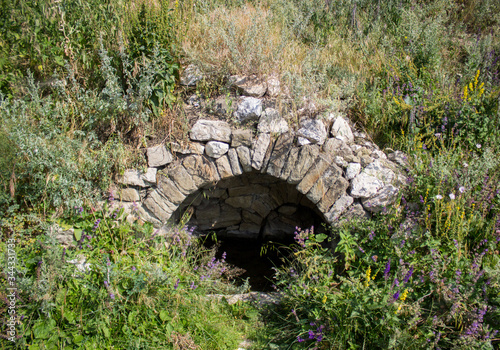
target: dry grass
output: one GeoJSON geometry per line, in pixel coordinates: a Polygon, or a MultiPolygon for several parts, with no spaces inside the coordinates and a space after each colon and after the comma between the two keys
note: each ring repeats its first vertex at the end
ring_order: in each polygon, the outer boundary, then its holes
{"type": "Polygon", "coordinates": [[[361,50],[336,32],[332,32],[325,45],[317,46],[305,43],[291,33],[271,11],[269,6],[256,6],[248,4],[241,7],[229,8],[220,6],[206,12],[195,14],[182,31],[183,35],[182,47],[189,62],[194,62],[210,77],[219,77],[234,74],[256,74],[262,76],[277,74],[299,105],[307,96],[322,105],[332,104],[334,100],[353,93],[355,85],[364,79],[372,69],[380,69],[384,55],[378,48],[378,44],[375,39],[364,43],[366,50],[361,50]]]}

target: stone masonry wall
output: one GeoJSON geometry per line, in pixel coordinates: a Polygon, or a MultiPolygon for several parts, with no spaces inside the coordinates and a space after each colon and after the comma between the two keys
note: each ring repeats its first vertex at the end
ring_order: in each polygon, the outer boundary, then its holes
{"type": "Polygon", "coordinates": [[[185,147],[175,143],[158,145],[148,148],[146,154],[149,167],[146,172],[130,169],[117,180],[119,187],[118,194],[126,208],[134,208],[141,219],[160,227],[170,219],[177,219],[187,210],[191,215],[190,223],[198,226],[200,230],[223,229],[226,234],[238,236],[255,237],[260,234],[277,235],[297,222],[297,215],[308,208],[331,225],[345,215],[368,216],[393,203],[404,181],[401,168],[406,162],[401,152],[384,153],[363,134],[352,130],[346,117],[331,113],[325,118],[304,117],[294,131],[276,109],[265,106],[263,101],[270,96],[264,82],[259,89],[241,77],[234,77],[232,82],[247,87],[239,90],[244,96],[238,99],[232,116],[238,121],[234,125],[222,120],[198,119],[189,132],[190,142],[185,147]]]}

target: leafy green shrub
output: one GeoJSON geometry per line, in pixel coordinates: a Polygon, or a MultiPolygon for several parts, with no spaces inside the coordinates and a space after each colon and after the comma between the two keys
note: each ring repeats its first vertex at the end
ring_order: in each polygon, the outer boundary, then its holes
{"type": "Polygon", "coordinates": [[[497,291],[500,281],[497,254],[493,255],[492,250],[498,249],[498,239],[489,233],[487,238],[470,250],[463,241],[439,239],[419,225],[419,218],[408,211],[404,221],[400,221],[391,214],[384,215],[378,220],[370,223],[348,222],[333,231],[340,236],[336,249],[337,257],[317,243],[323,239],[310,232],[296,231],[296,237],[300,244],[295,250],[294,258],[289,266],[278,271],[276,284],[283,297],[282,302],[275,312],[281,315],[270,324],[280,323],[279,332],[275,333],[273,343],[285,343],[292,348],[320,348],[351,349],[355,348],[390,349],[408,348],[419,349],[431,347],[465,349],[480,347],[492,348],[492,339],[496,336],[495,325],[499,320],[497,291]]]}
{"type": "Polygon", "coordinates": [[[234,290],[223,277],[232,270],[223,259],[216,259],[213,251],[206,252],[189,230],[173,228],[166,236],[159,236],[150,225],[139,226],[136,222],[131,224],[126,221],[124,209],[110,201],[102,210],[78,208],[68,210],[58,223],[65,229],[73,226],[75,239],[73,247],[63,249],[55,240],[55,234],[50,232],[35,237],[21,236],[22,232],[15,232],[9,237],[15,241],[17,257],[16,285],[19,305],[24,301],[24,307],[17,307],[17,331],[16,348],[50,349],[55,348],[145,348],[158,347],[175,350],[181,344],[190,348],[229,349],[236,347],[244,323],[233,316],[234,311],[222,303],[206,298],[206,294],[234,290]]]}

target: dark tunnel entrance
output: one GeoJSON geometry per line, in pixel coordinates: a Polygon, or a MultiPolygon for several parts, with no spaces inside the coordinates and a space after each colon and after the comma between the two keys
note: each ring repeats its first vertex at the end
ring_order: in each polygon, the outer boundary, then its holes
{"type": "Polygon", "coordinates": [[[198,190],[186,198],[174,214],[177,221],[188,215],[187,225],[195,227],[194,234],[207,237],[204,244],[208,247],[218,244],[218,258],[226,251],[226,261],[241,269],[243,273],[235,280],[242,284],[247,277],[252,291],[272,291],[272,277],[274,273],[273,267],[279,267],[282,263],[281,258],[288,255],[290,251],[287,247],[294,242],[294,233],[297,227],[305,229],[314,226],[316,232],[325,230],[323,216],[311,201],[304,195],[297,191],[294,185],[273,177],[256,172],[252,172],[222,180],[215,185],[198,190]]]}

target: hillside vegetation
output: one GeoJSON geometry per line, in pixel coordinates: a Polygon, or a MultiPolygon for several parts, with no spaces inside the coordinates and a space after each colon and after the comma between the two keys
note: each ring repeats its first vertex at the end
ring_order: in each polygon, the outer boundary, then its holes
{"type": "MultiPolygon", "coordinates": [[[[0,227],[2,252],[16,251],[15,269],[9,263],[10,252],[3,257],[0,328],[1,348],[58,349],[235,349],[244,338],[252,340],[254,349],[490,349],[499,348],[500,296],[500,3],[496,0],[216,0],[156,1],[87,0],[0,0],[0,227]],[[369,220],[342,222],[329,230],[339,241],[335,253],[324,248],[325,235],[314,234],[314,228],[299,228],[284,267],[277,269],[274,282],[282,303],[260,309],[243,302],[233,305],[206,298],[207,294],[245,292],[248,286],[236,286],[231,280],[238,272],[225,262],[225,256],[207,249],[180,223],[168,237],[156,235],[152,225],[126,221],[124,211],[108,193],[114,177],[130,167],[145,167],[141,151],[159,141],[181,141],[190,125],[181,105],[193,92],[203,98],[229,94],[227,79],[233,74],[277,77],[292,100],[292,111],[313,102],[319,118],[325,111],[344,111],[358,129],[365,131],[381,146],[404,151],[407,155],[408,185],[395,205],[369,220]],[[194,90],[180,85],[179,76],[188,63],[199,67],[205,78],[194,90]],[[76,246],[65,249],[58,245],[52,232],[54,224],[75,230],[76,246]],[[9,284],[15,276],[15,341],[10,341],[9,284]],[[78,260],[90,264],[90,269],[74,270],[78,260]]],[[[293,112],[286,118],[293,125],[297,118],[293,112]]]]}

